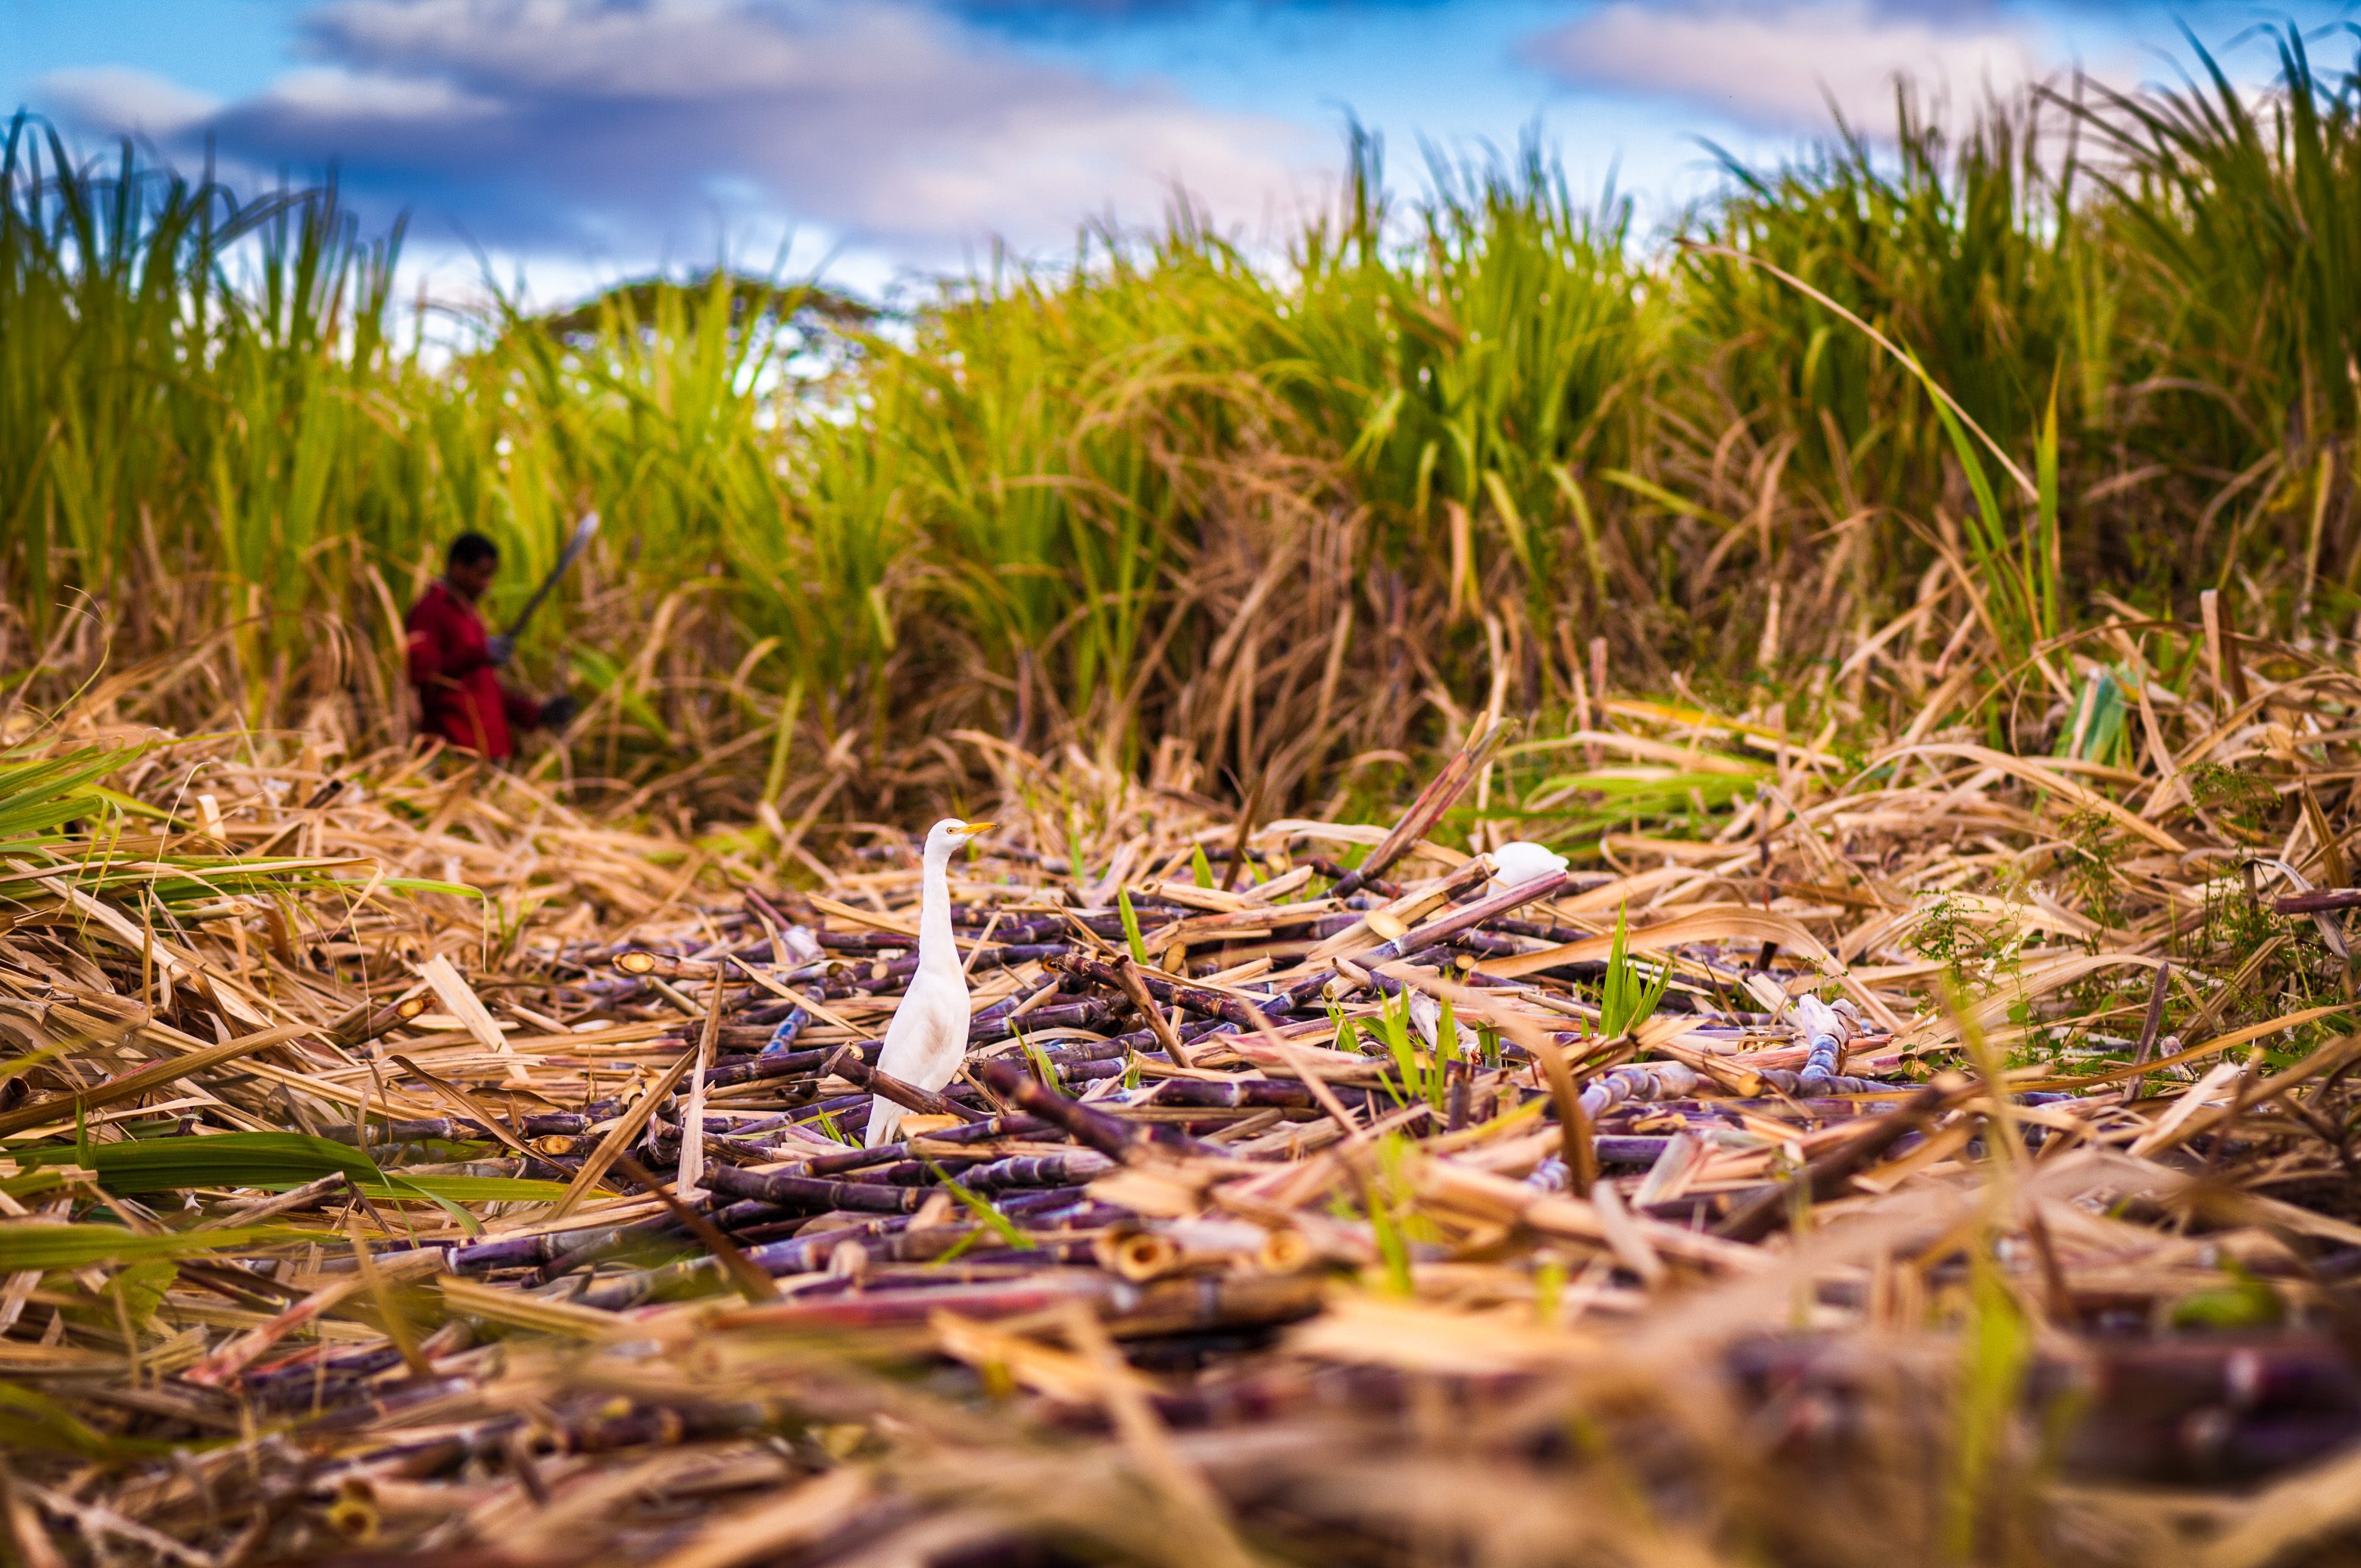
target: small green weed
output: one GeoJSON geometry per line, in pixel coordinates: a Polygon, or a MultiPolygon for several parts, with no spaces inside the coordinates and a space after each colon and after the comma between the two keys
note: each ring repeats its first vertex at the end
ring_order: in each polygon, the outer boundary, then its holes
{"type": "Polygon", "coordinates": [[[1670,982],[1671,971],[1669,965],[1654,965],[1653,976],[1629,957],[1627,949],[1628,936],[1625,909],[1620,905],[1601,993],[1601,1032],[1606,1038],[1616,1039],[1653,1014],[1670,982]]]}

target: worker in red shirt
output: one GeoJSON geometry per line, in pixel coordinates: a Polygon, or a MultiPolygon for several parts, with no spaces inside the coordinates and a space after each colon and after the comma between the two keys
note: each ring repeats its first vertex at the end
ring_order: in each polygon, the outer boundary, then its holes
{"type": "Polygon", "coordinates": [[[573,716],[574,700],[562,695],[543,703],[502,686],[495,672],[509,662],[514,650],[509,637],[488,633],[476,606],[499,567],[498,547],[481,534],[462,532],[449,546],[445,572],[413,606],[406,619],[408,673],[419,694],[421,731],[495,762],[513,754],[512,731],[561,727],[573,716]]]}

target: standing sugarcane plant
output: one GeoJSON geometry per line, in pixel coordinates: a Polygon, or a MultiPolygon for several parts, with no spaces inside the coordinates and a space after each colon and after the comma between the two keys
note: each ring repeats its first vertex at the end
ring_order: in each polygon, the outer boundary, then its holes
{"type": "Polygon", "coordinates": [[[1761,269],[1839,315],[1900,363],[1927,393],[1976,502],[1965,533],[1976,577],[1993,588],[1988,597],[1970,588],[1970,598],[2002,655],[2013,665],[2037,664],[2062,692],[2066,686],[2047,663],[2042,646],[2059,628],[2058,493],[2059,443],[2058,376],[2053,376],[2043,424],[2036,445],[2037,479],[2027,475],[1925,367],[1919,357],[1835,299],[1809,283],[1760,258],[1721,246],[1692,245],[1688,248],[1761,269]],[[1978,448],[1979,444],[1998,463],[2033,510],[2029,526],[2013,531],[1978,448]]]}

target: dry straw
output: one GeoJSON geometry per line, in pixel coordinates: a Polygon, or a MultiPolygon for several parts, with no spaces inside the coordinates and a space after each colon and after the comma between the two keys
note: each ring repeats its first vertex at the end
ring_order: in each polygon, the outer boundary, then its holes
{"type": "MultiPolygon", "coordinates": [[[[2052,651],[2060,671],[2100,676],[2140,742],[2108,763],[1907,734],[1850,763],[1747,715],[1603,700],[1595,770],[1535,773],[1562,751],[1477,724],[1400,822],[1229,819],[1188,787],[994,747],[1004,826],[952,877],[974,1000],[968,1070],[938,1095],[875,1073],[875,1042],[912,968],[918,875],[906,844],[838,856],[799,892],[760,860],[598,825],[527,778],[390,752],[346,761],[281,742],[51,729],[0,763],[8,871],[0,1350],[11,1458],[5,1519],[22,1560],[231,1563],[363,1551],[627,1563],[871,1562],[1048,1549],[1131,1561],[1924,1561],[2261,1563],[2349,1527],[2337,1454],[2361,1433],[2361,1380],[2346,1357],[2354,1061],[2340,936],[2360,682],[2297,651],[2242,636],[2179,688],[2088,658],[2085,645],[2196,670],[2207,629],[2122,623],[2052,651]],[[1482,851],[1649,775],[1740,782],[1720,808],[1606,833],[1573,871],[1502,885],[1482,851]],[[858,1146],[874,1093],[915,1109],[895,1144],[858,1146]],[[1653,994],[1656,1011],[1610,1036],[1602,1012],[1653,994]]],[[[1935,683],[1936,647],[1891,637],[1876,655],[1900,682],[1935,683]]]]}

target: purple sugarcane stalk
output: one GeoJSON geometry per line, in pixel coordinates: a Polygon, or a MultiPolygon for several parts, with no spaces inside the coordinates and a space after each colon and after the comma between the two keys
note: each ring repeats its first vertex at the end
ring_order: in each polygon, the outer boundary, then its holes
{"type": "MultiPolygon", "coordinates": [[[[1137,979],[1149,996],[1162,1005],[1179,1005],[1205,1016],[1220,1019],[1247,1029],[1256,1028],[1257,1011],[1267,1017],[1272,1010],[1259,1007],[1223,992],[1169,979],[1160,974],[1142,970],[1137,979]]],[[[1120,992],[1121,983],[1113,966],[1079,954],[1071,954],[1055,961],[1054,967],[1120,992]]]]}
{"type": "Polygon", "coordinates": [[[923,1200],[916,1188],[801,1177],[788,1174],[758,1172],[728,1166],[713,1166],[707,1168],[707,1186],[735,1196],[785,1207],[797,1206],[816,1210],[842,1209],[856,1212],[905,1213],[916,1211],[923,1200]]]}
{"type": "Polygon", "coordinates": [[[1038,1082],[1023,1067],[1003,1059],[977,1064],[974,1074],[1005,1099],[1053,1124],[1079,1141],[1117,1161],[1126,1161],[1153,1148],[1169,1153],[1203,1154],[1223,1157],[1224,1152],[1168,1127],[1125,1121],[1071,1099],[1038,1082]]]}
{"type": "Polygon", "coordinates": [[[904,1081],[867,1064],[857,1052],[846,1047],[829,1062],[829,1069],[881,1097],[923,1114],[949,1114],[967,1122],[989,1120],[988,1114],[972,1110],[938,1093],[904,1081]]]}
{"type": "Polygon", "coordinates": [[[960,1174],[961,1184],[974,1191],[989,1192],[1025,1188],[1066,1187],[1091,1180],[1115,1168],[1115,1160],[1096,1150],[1080,1149],[1064,1154],[1010,1157],[974,1166],[960,1174]]]}

